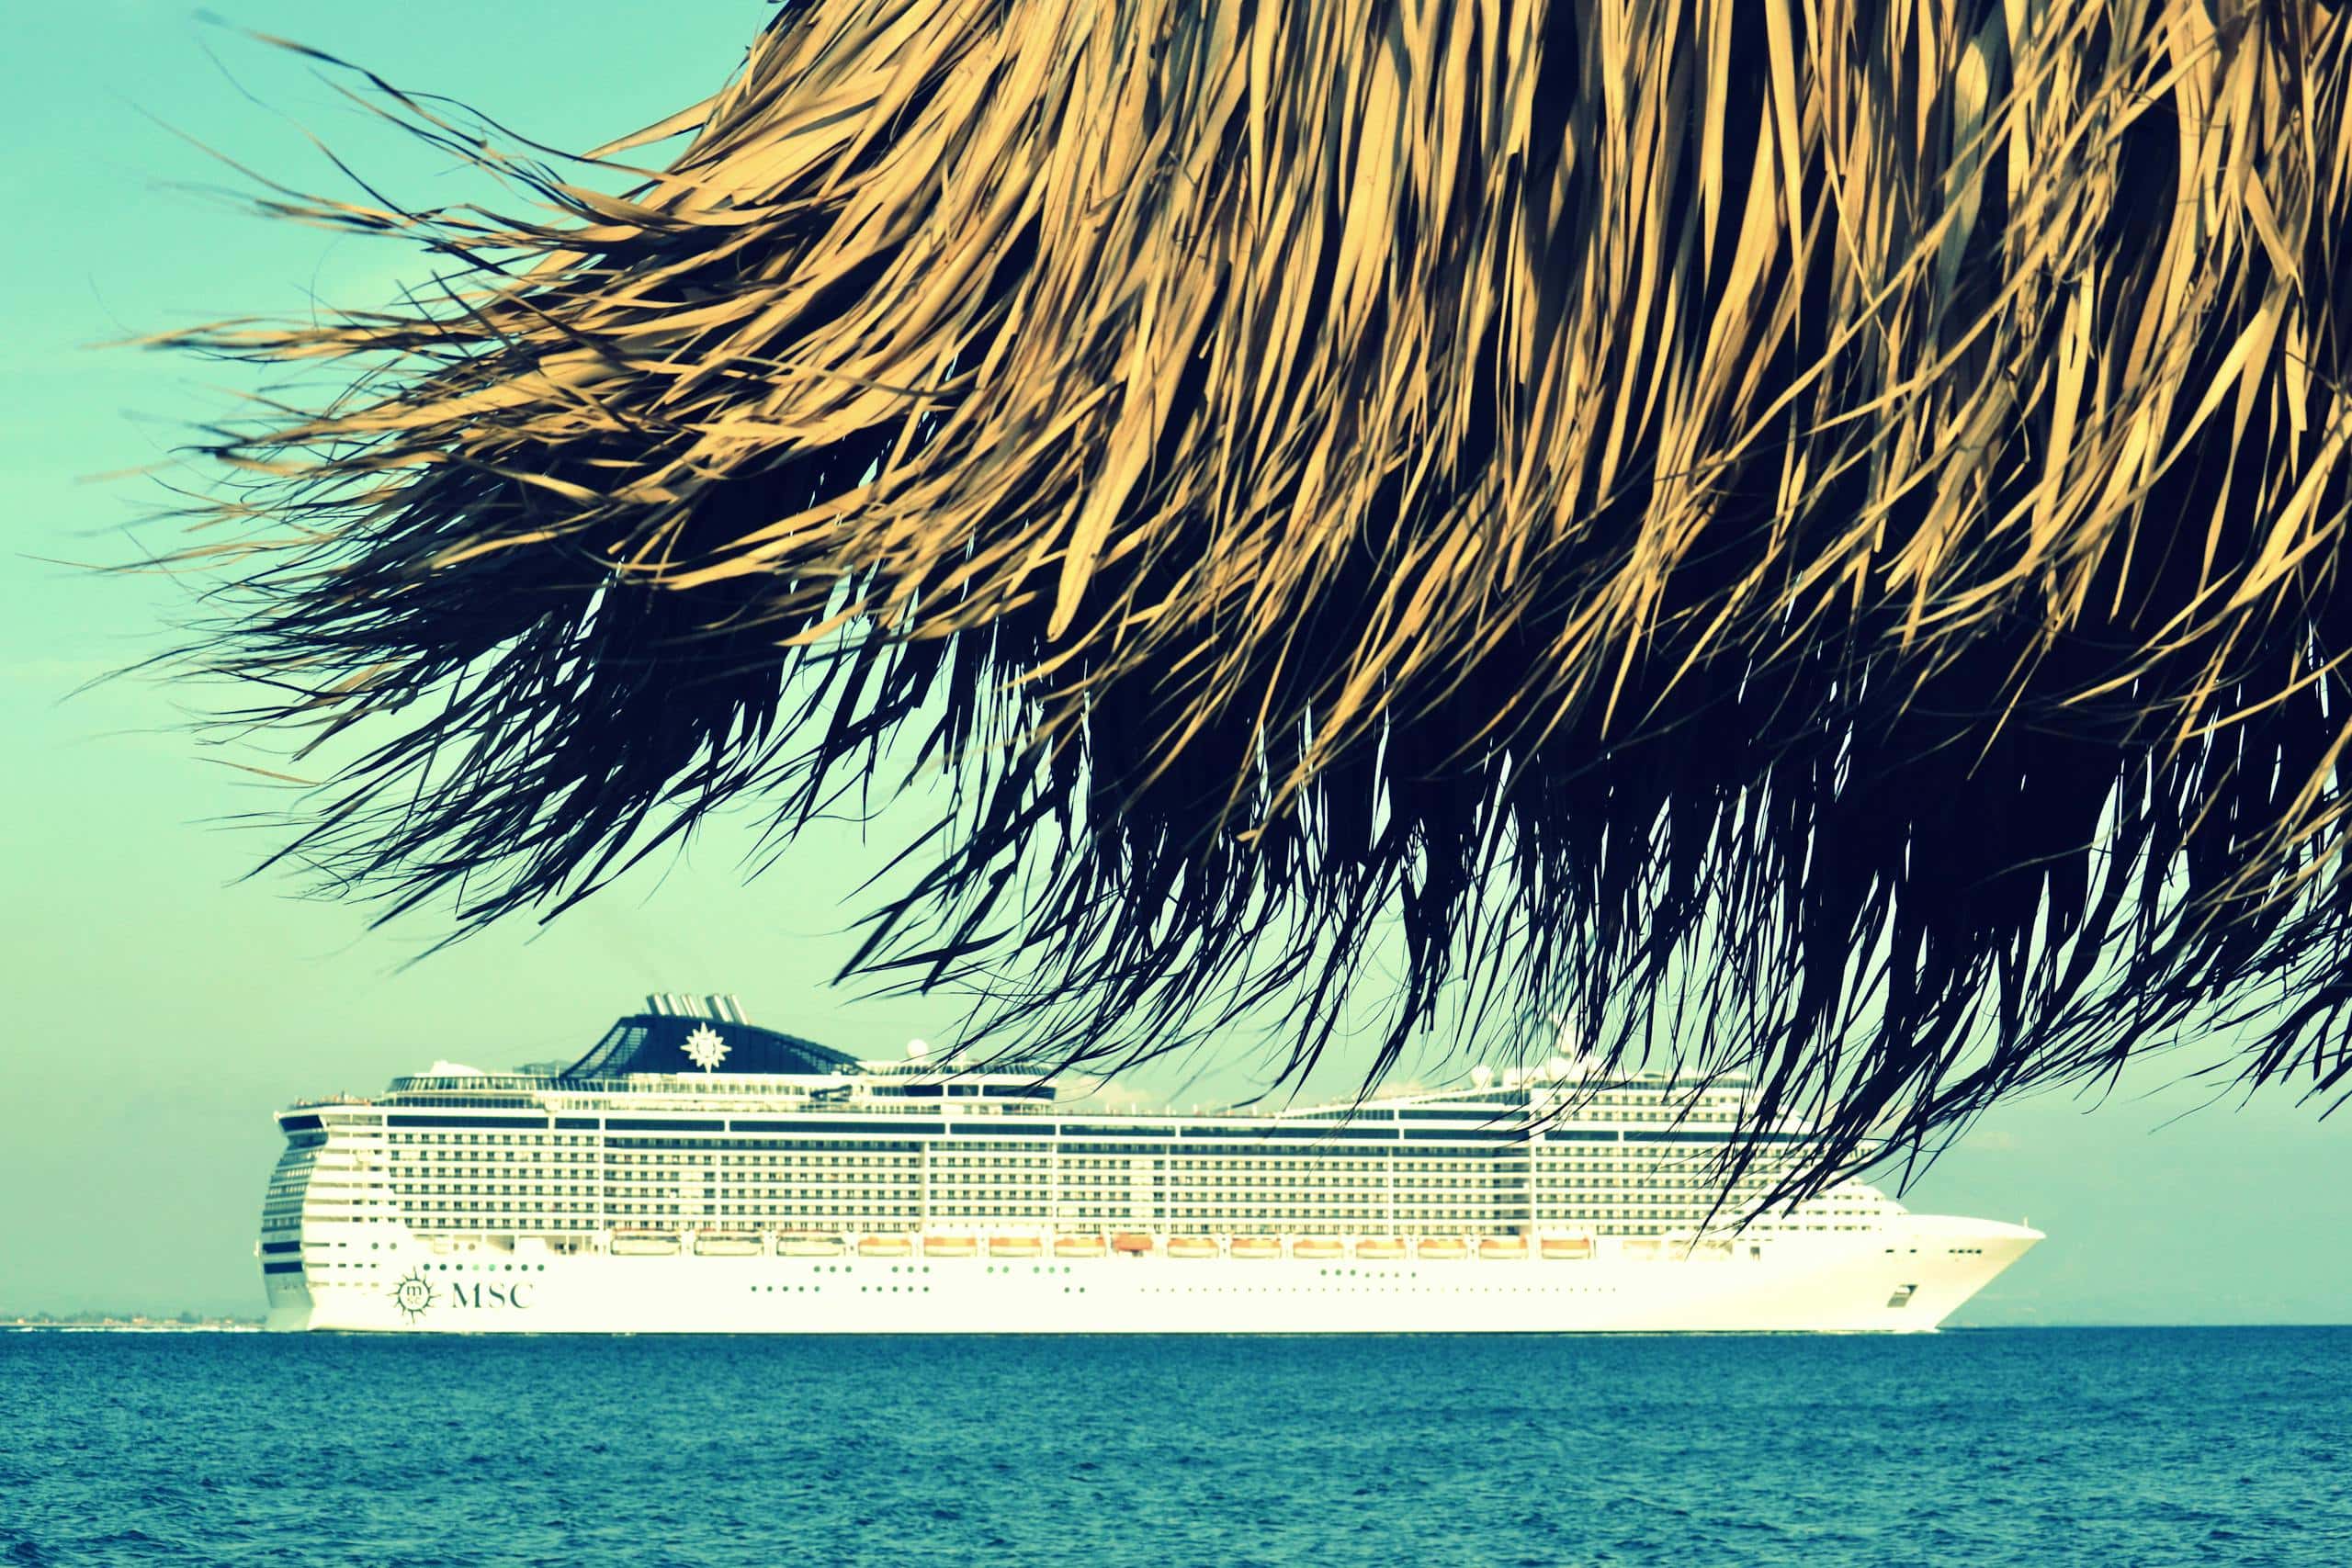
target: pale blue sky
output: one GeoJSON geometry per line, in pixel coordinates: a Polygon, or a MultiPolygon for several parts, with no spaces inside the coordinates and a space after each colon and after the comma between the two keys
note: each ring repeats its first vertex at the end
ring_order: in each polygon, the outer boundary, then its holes
{"type": "MultiPolygon", "coordinates": [[[[951,1006],[858,1000],[826,988],[851,911],[840,903],[879,854],[846,832],[806,845],[758,885],[739,884],[740,830],[580,908],[546,933],[505,930],[406,968],[434,928],[369,934],[357,909],[296,901],[284,881],[239,881],[265,841],[216,822],[267,798],[177,732],[177,695],[127,682],[64,701],[79,682],[151,652],[183,592],[162,581],[101,580],[35,558],[123,559],[122,525],[160,502],[152,482],[90,478],[164,461],[186,421],[224,412],[236,382],[220,367],[88,344],[229,314],[302,311],[311,298],[370,304],[422,269],[395,248],[252,219],[198,186],[235,181],[166,125],[288,183],[340,190],[297,121],[417,202],[480,195],[477,186],[360,115],[301,65],[169,4],[90,0],[16,17],[0,71],[0,191],[9,220],[0,260],[0,488],[10,534],[0,596],[0,982],[15,1020],[0,1083],[0,1312],[104,1306],[256,1312],[261,1303],[249,1246],[276,1142],[269,1111],[301,1093],[370,1088],[442,1055],[494,1066],[575,1053],[649,989],[738,991],[758,1019],[861,1052],[895,1052],[910,1034],[947,1035],[951,1006]]],[[[2032,1220],[2052,1236],[1957,1322],[2346,1321],[2352,1280],[2351,1118],[2323,1123],[2284,1092],[2173,1120],[2201,1099],[2154,1065],[2096,1107],[2051,1097],[2006,1108],[1978,1129],[1908,1195],[1913,1206],[2032,1220]]],[[[580,0],[415,1],[396,8],[235,3],[220,8],[236,25],[294,36],[412,86],[471,101],[538,141],[586,146],[675,110],[718,85],[767,9],[745,0],[663,7],[580,0]]],[[[1163,1073],[1144,1087],[1185,1100],[1246,1091],[1238,1065],[1195,1085],[1163,1073]]]]}

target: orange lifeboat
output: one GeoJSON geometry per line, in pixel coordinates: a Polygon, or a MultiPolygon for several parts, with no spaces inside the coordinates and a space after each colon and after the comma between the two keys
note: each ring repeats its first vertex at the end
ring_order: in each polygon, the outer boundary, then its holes
{"type": "Polygon", "coordinates": [[[1292,1244],[1291,1251],[1293,1258],[1304,1260],[1325,1260],[1340,1258],[1344,1254],[1341,1243],[1336,1238],[1320,1236],[1302,1237],[1292,1244]]]}
{"type": "Polygon", "coordinates": [[[1154,1248],[1153,1237],[1148,1233],[1116,1233],[1112,1239],[1112,1249],[1114,1253],[1132,1255],[1148,1255],[1154,1248]]]}
{"type": "Polygon", "coordinates": [[[1407,1255],[1406,1243],[1392,1237],[1368,1237],[1356,1242],[1355,1257],[1362,1261],[1391,1261],[1403,1259],[1407,1255]]]}
{"type": "Polygon", "coordinates": [[[1230,1244],[1230,1255],[1237,1259],[1261,1260],[1278,1258],[1282,1256],[1282,1245],[1277,1238],[1263,1236],[1236,1236],[1230,1244]]]}
{"type": "Polygon", "coordinates": [[[1218,1256],[1218,1249],[1214,1238],[1203,1236],[1170,1236],[1167,1246],[1167,1255],[1172,1258],[1193,1259],[1214,1258],[1218,1256]]]}
{"type": "Polygon", "coordinates": [[[1524,1260],[1528,1256],[1528,1247],[1524,1236],[1488,1236],[1480,1238],[1478,1253],[1481,1259],[1498,1260],[1524,1260]]]}
{"type": "Polygon", "coordinates": [[[674,1256],[679,1250],[679,1241],[673,1234],[646,1232],[616,1232],[611,1243],[611,1251],[614,1256],[674,1256]]]}
{"type": "Polygon", "coordinates": [[[978,1246],[975,1238],[969,1235],[933,1235],[923,1238],[923,1251],[926,1256],[941,1258],[969,1258],[977,1256],[978,1246]]]}
{"type": "Polygon", "coordinates": [[[1468,1247],[1464,1239],[1458,1236],[1433,1236],[1422,1238],[1419,1243],[1417,1250],[1419,1258],[1430,1260],[1458,1260],[1468,1257],[1468,1247]]]}
{"type": "Polygon", "coordinates": [[[989,1239],[989,1249],[990,1257],[1032,1258],[1043,1257],[1044,1247],[1042,1238],[1035,1235],[1015,1235],[1012,1236],[994,1236],[989,1239]]]}
{"type": "Polygon", "coordinates": [[[1101,1258],[1105,1252],[1104,1238],[1099,1235],[1064,1235],[1057,1237],[1054,1246],[1055,1255],[1058,1258],[1101,1258]]]}
{"type": "Polygon", "coordinates": [[[1544,1259],[1557,1260],[1589,1260],[1593,1255],[1593,1242],[1589,1236],[1544,1237],[1540,1243],[1540,1255],[1544,1259]]]}
{"type": "Polygon", "coordinates": [[[860,1240],[857,1250],[860,1256],[873,1258],[904,1258],[911,1256],[913,1248],[912,1237],[903,1235],[870,1235],[860,1240]]]}

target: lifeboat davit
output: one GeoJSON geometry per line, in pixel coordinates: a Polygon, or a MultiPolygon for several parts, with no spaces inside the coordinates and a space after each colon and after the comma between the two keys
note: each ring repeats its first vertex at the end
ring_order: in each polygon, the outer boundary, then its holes
{"type": "Polygon", "coordinates": [[[1103,1256],[1105,1251],[1104,1238],[1099,1235],[1066,1235],[1056,1237],[1054,1248],[1055,1255],[1059,1258],[1098,1258],[1103,1256]]]}
{"type": "Polygon", "coordinates": [[[1116,1253],[1133,1255],[1147,1255],[1154,1249],[1153,1237],[1148,1233],[1116,1233],[1112,1239],[1112,1250],[1116,1253]]]}
{"type": "Polygon", "coordinates": [[[1524,1260],[1528,1255],[1527,1242],[1523,1236],[1487,1236],[1480,1239],[1478,1251],[1481,1259],[1502,1260],[1524,1260]]]}
{"type": "Polygon", "coordinates": [[[1042,1257],[1044,1250],[1043,1239],[1035,1235],[1014,1235],[1011,1236],[994,1236],[989,1239],[989,1248],[990,1257],[1033,1258],[1042,1257]]]}
{"type": "Polygon", "coordinates": [[[1425,1237],[1419,1242],[1417,1249],[1419,1258],[1431,1260],[1458,1260],[1468,1257],[1468,1246],[1464,1238],[1456,1236],[1445,1237],[1425,1237]]]}
{"type": "Polygon", "coordinates": [[[1342,1245],[1337,1238],[1317,1236],[1301,1238],[1293,1243],[1291,1250],[1293,1258],[1305,1260],[1324,1260],[1340,1258],[1343,1254],[1342,1245]]]}
{"type": "Polygon", "coordinates": [[[1279,1258],[1283,1254],[1282,1245],[1277,1238],[1260,1236],[1237,1236],[1230,1243],[1230,1254],[1234,1258],[1259,1260],[1279,1258]]]}
{"type": "Polygon", "coordinates": [[[1404,1259],[1408,1252],[1404,1241],[1390,1237],[1371,1237],[1358,1241],[1355,1247],[1355,1256],[1361,1261],[1388,1261],[1404,1259]]]}
{"type": "Polygon", "coordinates": [[[1544,1259],[1561,1260],[1589,1260],[1593,1255],[1593,1242],[1589,1236],[1572,1237],[1544,1237],[1540,1244],[1540,1255],[1544,1259]]]}
{"type": "Polygon", "coordinates": [[[1171,1258],[1193,1259],[1213,1258],[1218,1256],[1218,1248],[1214,1239],[1202,1236],[1171,1236],[1167,1245],[1167,1254],[1171,1258]]]}
{"type": "Polygon", "coordinates": [[[913,1248],[911,1237],[902,1235],[866,1236],[859,1242],[857,1250],[861,1256],[877,1258],[903,1258],[911,1256],[913,1248]]]}
{"type": "Polygon", "coordinates": [[[978,1255],[978,1243],[972,1235],[932,1235],[923,1238],[924,1256],[941,1258],[970,1258],[978,1255]]]}

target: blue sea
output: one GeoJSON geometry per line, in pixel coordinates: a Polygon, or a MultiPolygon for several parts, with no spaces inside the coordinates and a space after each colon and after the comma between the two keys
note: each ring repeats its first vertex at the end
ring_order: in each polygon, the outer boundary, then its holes
{"type": "Polygon", "coordinates": [[[1977,1330],[1919,1337],[942,1339],[386,1338],[194,1334],[0,1333],[0,1564],[492,1564],[1067,1563],[1096,1568],[1171,1564],[1931,1563],[2352,1563],[2352,1329],[1977,1330]]]}

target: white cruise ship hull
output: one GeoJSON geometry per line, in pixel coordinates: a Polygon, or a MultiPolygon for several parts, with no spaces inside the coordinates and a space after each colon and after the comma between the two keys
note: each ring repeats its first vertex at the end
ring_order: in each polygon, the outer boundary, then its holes
{"type": "Polygon", "coordinates": [[[278,1113],[286,1145],[266,1190],[256,1251],[274,1329],[424,1333],[1233,1333],[1919,1332],[1933,1329],[2041,1237],[1995,1222],[1919,1215],[1854,1179],[1780,1201],[1815,1136],[1807,1125],[1760,1116],[1747,1082],[1617,1071],[1565,1056],[1467,1084],[1277,1111],[1114,1111],[1050,1065],[932,1058],[919,1042],[904,1061],[865,1061],[749,1021],[732,998],[659,996],[576,1060],[494,1074],[444,1061],[375,1097],[329,1096],[278,1113]]]}
{"type": "Polygon", "coordinates": [[[453,1333],[1275,1333],[1925,1332],[1932,1329],[2041,1238],[2036,1231],[1984,1221],[1907,1214],[1876,1234],[1780,1236],[1721,1258],[1639,1258],[1605,1240],[1593,1259],[1317,1260],[1150,1256],[1037,1259],[744,1256],[623,1257],[378,1241],[370,1257],[269,1280],[271,1329],[453,1333]]]}

